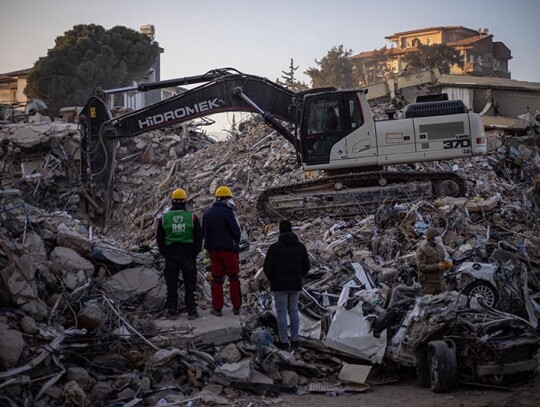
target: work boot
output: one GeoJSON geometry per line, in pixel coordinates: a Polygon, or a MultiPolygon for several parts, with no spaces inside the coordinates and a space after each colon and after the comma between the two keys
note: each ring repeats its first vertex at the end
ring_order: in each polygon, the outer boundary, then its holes
{"type": "Polygon", "coordinates": [[[293,350],[297,350],[299,347],[299,341],[290,340],[292,341],[290,341],[291,349],[293,350]]]}
{"type": "Polygon", "coordinates": [[[234,315],[239,315],[240,313],[240,307],[236,307],[232,309],[234,310],[233,311],[234,315]]]}
{"type": "Polygon", "coordinates": [[[212,309],[211,312],[211,314],[216,315],[214,316],[222,317],[223,315],[221,310],[216,309],[212,309]]]}
{"type": "Polygon", "coordinates": [[[199,315],[196,309],[195,311],[188,313],[187,319],[189,320],[193,320],[199,317],[199,315]]]}

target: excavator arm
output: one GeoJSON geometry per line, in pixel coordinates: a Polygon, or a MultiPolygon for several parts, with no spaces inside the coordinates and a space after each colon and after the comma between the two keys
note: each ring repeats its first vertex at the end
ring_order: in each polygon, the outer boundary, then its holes
{"type": "Polygon", "coordinates": [[[241,111],[259,113],[267,123],[297,148],[296,138],[280,121],[295,123],[297,116],[297,106],[294,93],[279,85],[265,78],[243,74],[230,68],[211,71],[206,74],[140,85],[136,87],[97,91],[84,107],[80,115],[81,129],[81,148],[83,155],[81,162],[81,179],[85,187],[86,195],[94,202],[94,206],[101,207],[107,219],[112,201],[112,189],[116,156],[117,138],[132,137],[148,132],[216,113],[241,111]],[[114,118],[106,101],[108,95],[133,90],[145,91],[167,87],[185,85],[196,83],[204,83],[195,88],[131,113],[114,118]]]}

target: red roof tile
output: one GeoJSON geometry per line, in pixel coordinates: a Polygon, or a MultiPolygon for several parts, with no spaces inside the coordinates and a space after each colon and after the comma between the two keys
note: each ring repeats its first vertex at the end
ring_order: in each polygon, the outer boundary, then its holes
{"type": "Polygon", "coordinates": [[[489,37],[493,38],[493,35],[489,34],[491,35],[482,35],[466,38],[460,40],[449,42],[448,41],[446,45],[454,47],[459,46],[467,46],[472,44],[475,42],[485,39],[489,37]]]}
{"type": "Polygon", "coordinates": [[[412,34],[429,31],[446,30],[464,29],[465,30],[478,33],[478,31],[473,29],[468,28],[461,26],[439,26],[435,27],[431,27],[401,32],[395,33],[392,35],[385,37],[387,39],[395,37],[404,36],[402,35],[412,34]]]}

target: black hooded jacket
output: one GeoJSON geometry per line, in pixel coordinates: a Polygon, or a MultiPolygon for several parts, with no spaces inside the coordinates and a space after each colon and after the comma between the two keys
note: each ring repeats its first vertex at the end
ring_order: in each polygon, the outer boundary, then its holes
{"type": "Polygon", "coordinates": [[[310,268],[310,264],[307,250],[304,244],[300,242],[296,234],[292,232],[286,232],[279,235],[278,241],[269,247],[264,263],[263,270],[270,283],[272,291],[300,291],[302,288],[302,279],[308,272],[310,268]]]}

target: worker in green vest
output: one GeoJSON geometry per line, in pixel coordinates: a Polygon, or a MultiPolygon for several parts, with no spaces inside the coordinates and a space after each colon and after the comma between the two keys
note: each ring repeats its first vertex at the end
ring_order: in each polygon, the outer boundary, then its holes
{"type": "Polygon", "coordinates": [[[165,258],[165,268],[164,273],[167,289],[167,295],[166,306],[168,311],[167,315],[169,319],[176,319],[178,315],[178,283],[180,270],[183,278],[185,293],[185,303],[188,314],[188,320],[193,320],[199,316],[195,300],[195,294],[197,279],[196,259],[202,247],[203,235],[201,226],[196,214],[186,210],[187,193],[179,187],[172,192],[172,206],[170,210],[164,213],[157,225],[156,239],[160,252],[165,258]]]}

